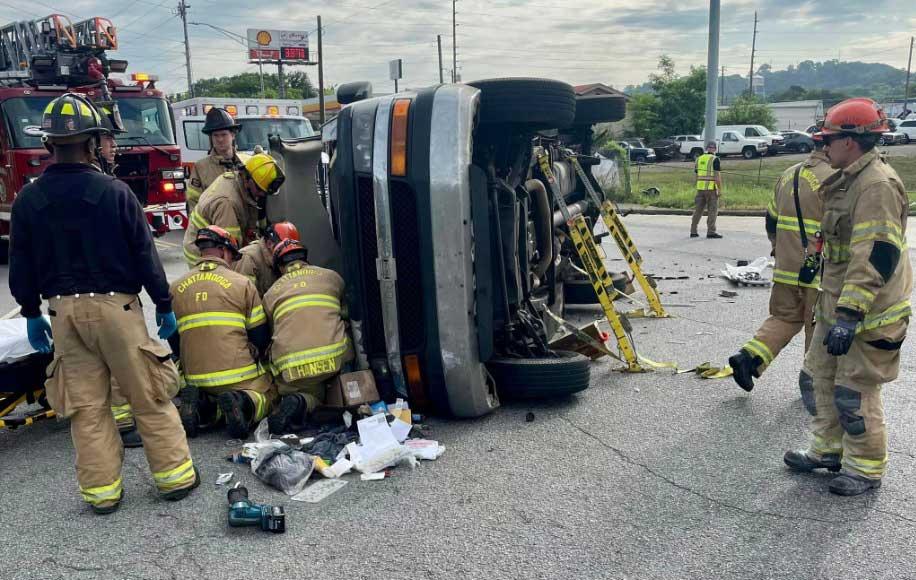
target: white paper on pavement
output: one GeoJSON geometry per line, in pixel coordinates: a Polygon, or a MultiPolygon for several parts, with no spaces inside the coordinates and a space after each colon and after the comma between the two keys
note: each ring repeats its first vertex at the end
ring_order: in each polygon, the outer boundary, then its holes
{"type": "Polygon", "coordinates": [[[394,436],[399,443],[403,443],[408,436],[412,428],[410,424],[404,422],[399,419],[395,419],[390,425],[390,428],[394,436]]]}
{"type": "Polygon", "coordinates": [[[299,493],[290,498],[295,501],[301,501],[311,503],[318,503],[327,497],[345,486],[348,482],[342,479],[322,479],[306,487],[299,493]]]}
{"type": "Polygon", "coordinates": [[[441,445],[437,441],[424,439],[414,439],[406,441],[405,446],[415,458],[425,460],[435,460],[445,452],[445,446],[441,445]]]}
{"type": "Polygon", "coordinates": [[[360,438],[360,442],[355,459],[352,452],[350,458],[356,469],[363,473],[372,473],[394,465],[410,455],[409,451],[399,443],[387,421],[387,416],[382,413],[358,421],[357,426],[360,438]]]}

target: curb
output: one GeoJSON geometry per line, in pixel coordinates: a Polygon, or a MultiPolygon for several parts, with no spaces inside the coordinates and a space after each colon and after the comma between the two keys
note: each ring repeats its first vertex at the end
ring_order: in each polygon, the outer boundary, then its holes
{"type": "MultiPolygon", "coordinates": [[[[648,207],[621,207],[620,211],[624,216],[629,215],[693,215],[693,209],[664,208],[648,207]]],[[[758,217],[763,217],[767,214],[765,210],[759,210],[721,209],[717,212],[719,216],[758,217]]]]}

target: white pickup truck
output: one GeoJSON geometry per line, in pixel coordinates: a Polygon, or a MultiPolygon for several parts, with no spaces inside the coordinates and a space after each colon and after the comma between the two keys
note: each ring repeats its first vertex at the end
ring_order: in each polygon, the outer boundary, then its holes
{"type": "Polygon", "coordinates": [[[717,136],[718,156],[723,157],[729,155],[740,155],[746,159],[752,159],[766,154],[769,148],[769,143],[765,140],[745,137],[741,132],[733,130],[727,130],[717,129],[717,136]]]}
{"type": "Polygon", "coordinates": [[[704,153],[704,144],[701,136],[697,135],[677,135],[668,137],[667,140],[675,141],[679,146],[679,152],[683,160],[694,160],[704,153]]]}

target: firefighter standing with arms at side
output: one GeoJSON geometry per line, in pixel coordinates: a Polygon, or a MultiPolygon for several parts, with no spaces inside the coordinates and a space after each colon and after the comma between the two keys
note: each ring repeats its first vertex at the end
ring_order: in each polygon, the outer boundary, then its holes
{"type": "Polygon", "coordinates": [[[53,330],[55,357],[48,369],[46,387],[50,404],[58,414],[71,419],[71,432],[76,454],[77,477],[82,496],[97,514],[111,513],[119,507],[123,494],[121,471],[123,450],[110,406],[111,376],[116,378],[132,408],[156,486],[164,500],[181,500],[199,483],[200,477],[190,455],[177,412],[171,400],[178,386],[178,375],[167,347],[149,337],[138,294],[143,286],[154,301],[160,338],[167,338],[177,329],[168,286],[142,207],[127,185],[99,171],[92,163],[97,155],[99,133],[105,132],[99,113],[84,96],[68,93],[50,102],[42,116],[42,129],[55,161],[38,180],[23,187],[12,209],[10,288],[27,322],[29,343],[40,352],[51,352],[49,337],[53,330]],[[41,316],[41,298],[48,299],[51,325],[41,316]]]}
{"type": "Polygon", "coordinates": [[[887,439],[881,386],[897,378],[901,351],[911,313],[912,275],[906,240],[908,201],[902,182],[894,170],[882,159],[875,147],[888,124],[883,111],[873,100],[860,98],[843,101],[828,111],[821,133],[832,168],[840,170],[824,181],[821,191],[825,201],[822,229],[825,240],[821,292],[816,309],[817,326],[798,381],[810,420],[811,438],[808,448],[785,453],[784,461],[792,470],[804,472],[822,468],[843,472],[829,483],[830,492],[842,495],[857,495],[880,486],[888,464],[887,439]]]}
{"type": "Polygon", "coordinates": [[[734,371],[733,378],[740,387],[748,392],[754,388],[754,378],[758,378],[799,331],[804,329],[806,352],[810,343],[814,327],[813,312],[818,293],[821,257],[818,246],[823,210],[823,202],[818,192],[821,183],[834,173],[823,149],[823,142],[818,136],[815,140],[816,150],[804,161],[787,169],[777,183],[767,211],[766,228],[775,262],[769,309],[770,315],[758,330],[754,337],[744,345],[738,353],[729,358],[729,364],[734,371]]]}
{"type": "Polygon", "coordinates": [[[285,178],[274,158],[261,152],[247,159],[244,166],[233,172],[225,172],[204,192],[198,205],[189,217],[189,224],[183,240],[185,258],[191,266],[200,258],[196,243],[198,230],[214,225],[225,230],[243,247],[256,240],[260,232],[266,225],[266,196],[277,194],[285,178]]]}
{"type": "Polygon", "coordinates": [[[707,238],[716,239],[723,238],[716,231],[716,221],[718,210],[718,201],[722,191],[721,168],[719,159],[716,155],[717,148],[716,143],[711,141],[706,146],[706,153],[700,156],[696,161],[695,170],[697,177],[696,187],[695,208],[691,223],[690,238],[698,237],[698,225],[702,216],[704,208],[707,212],[707,238]]]}
{"type": "Polygon", "coordinates": [[[236,139],[241,127],[226,109],[214,107],[207,112],[202,132],[209,137],[210,149],[207,156],[195,162],[189,176],[186,196],[189,216],[196,207],[203,192],[218,178],[224,173],[235,171],[243,166],[245,155],[238,155],[236,147],[236,139]]]}

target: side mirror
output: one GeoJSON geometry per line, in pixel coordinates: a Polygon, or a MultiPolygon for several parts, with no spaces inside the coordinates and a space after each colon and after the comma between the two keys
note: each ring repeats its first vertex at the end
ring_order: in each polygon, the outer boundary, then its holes
{"type": "Polygon", "coordinates": [[[372,93],[372,84],[366,81],[358,81],[343,84],[338,87],[337,92],[337,100],[339,104],[344,105],[364,100],[370,97],[372,93]]]}

